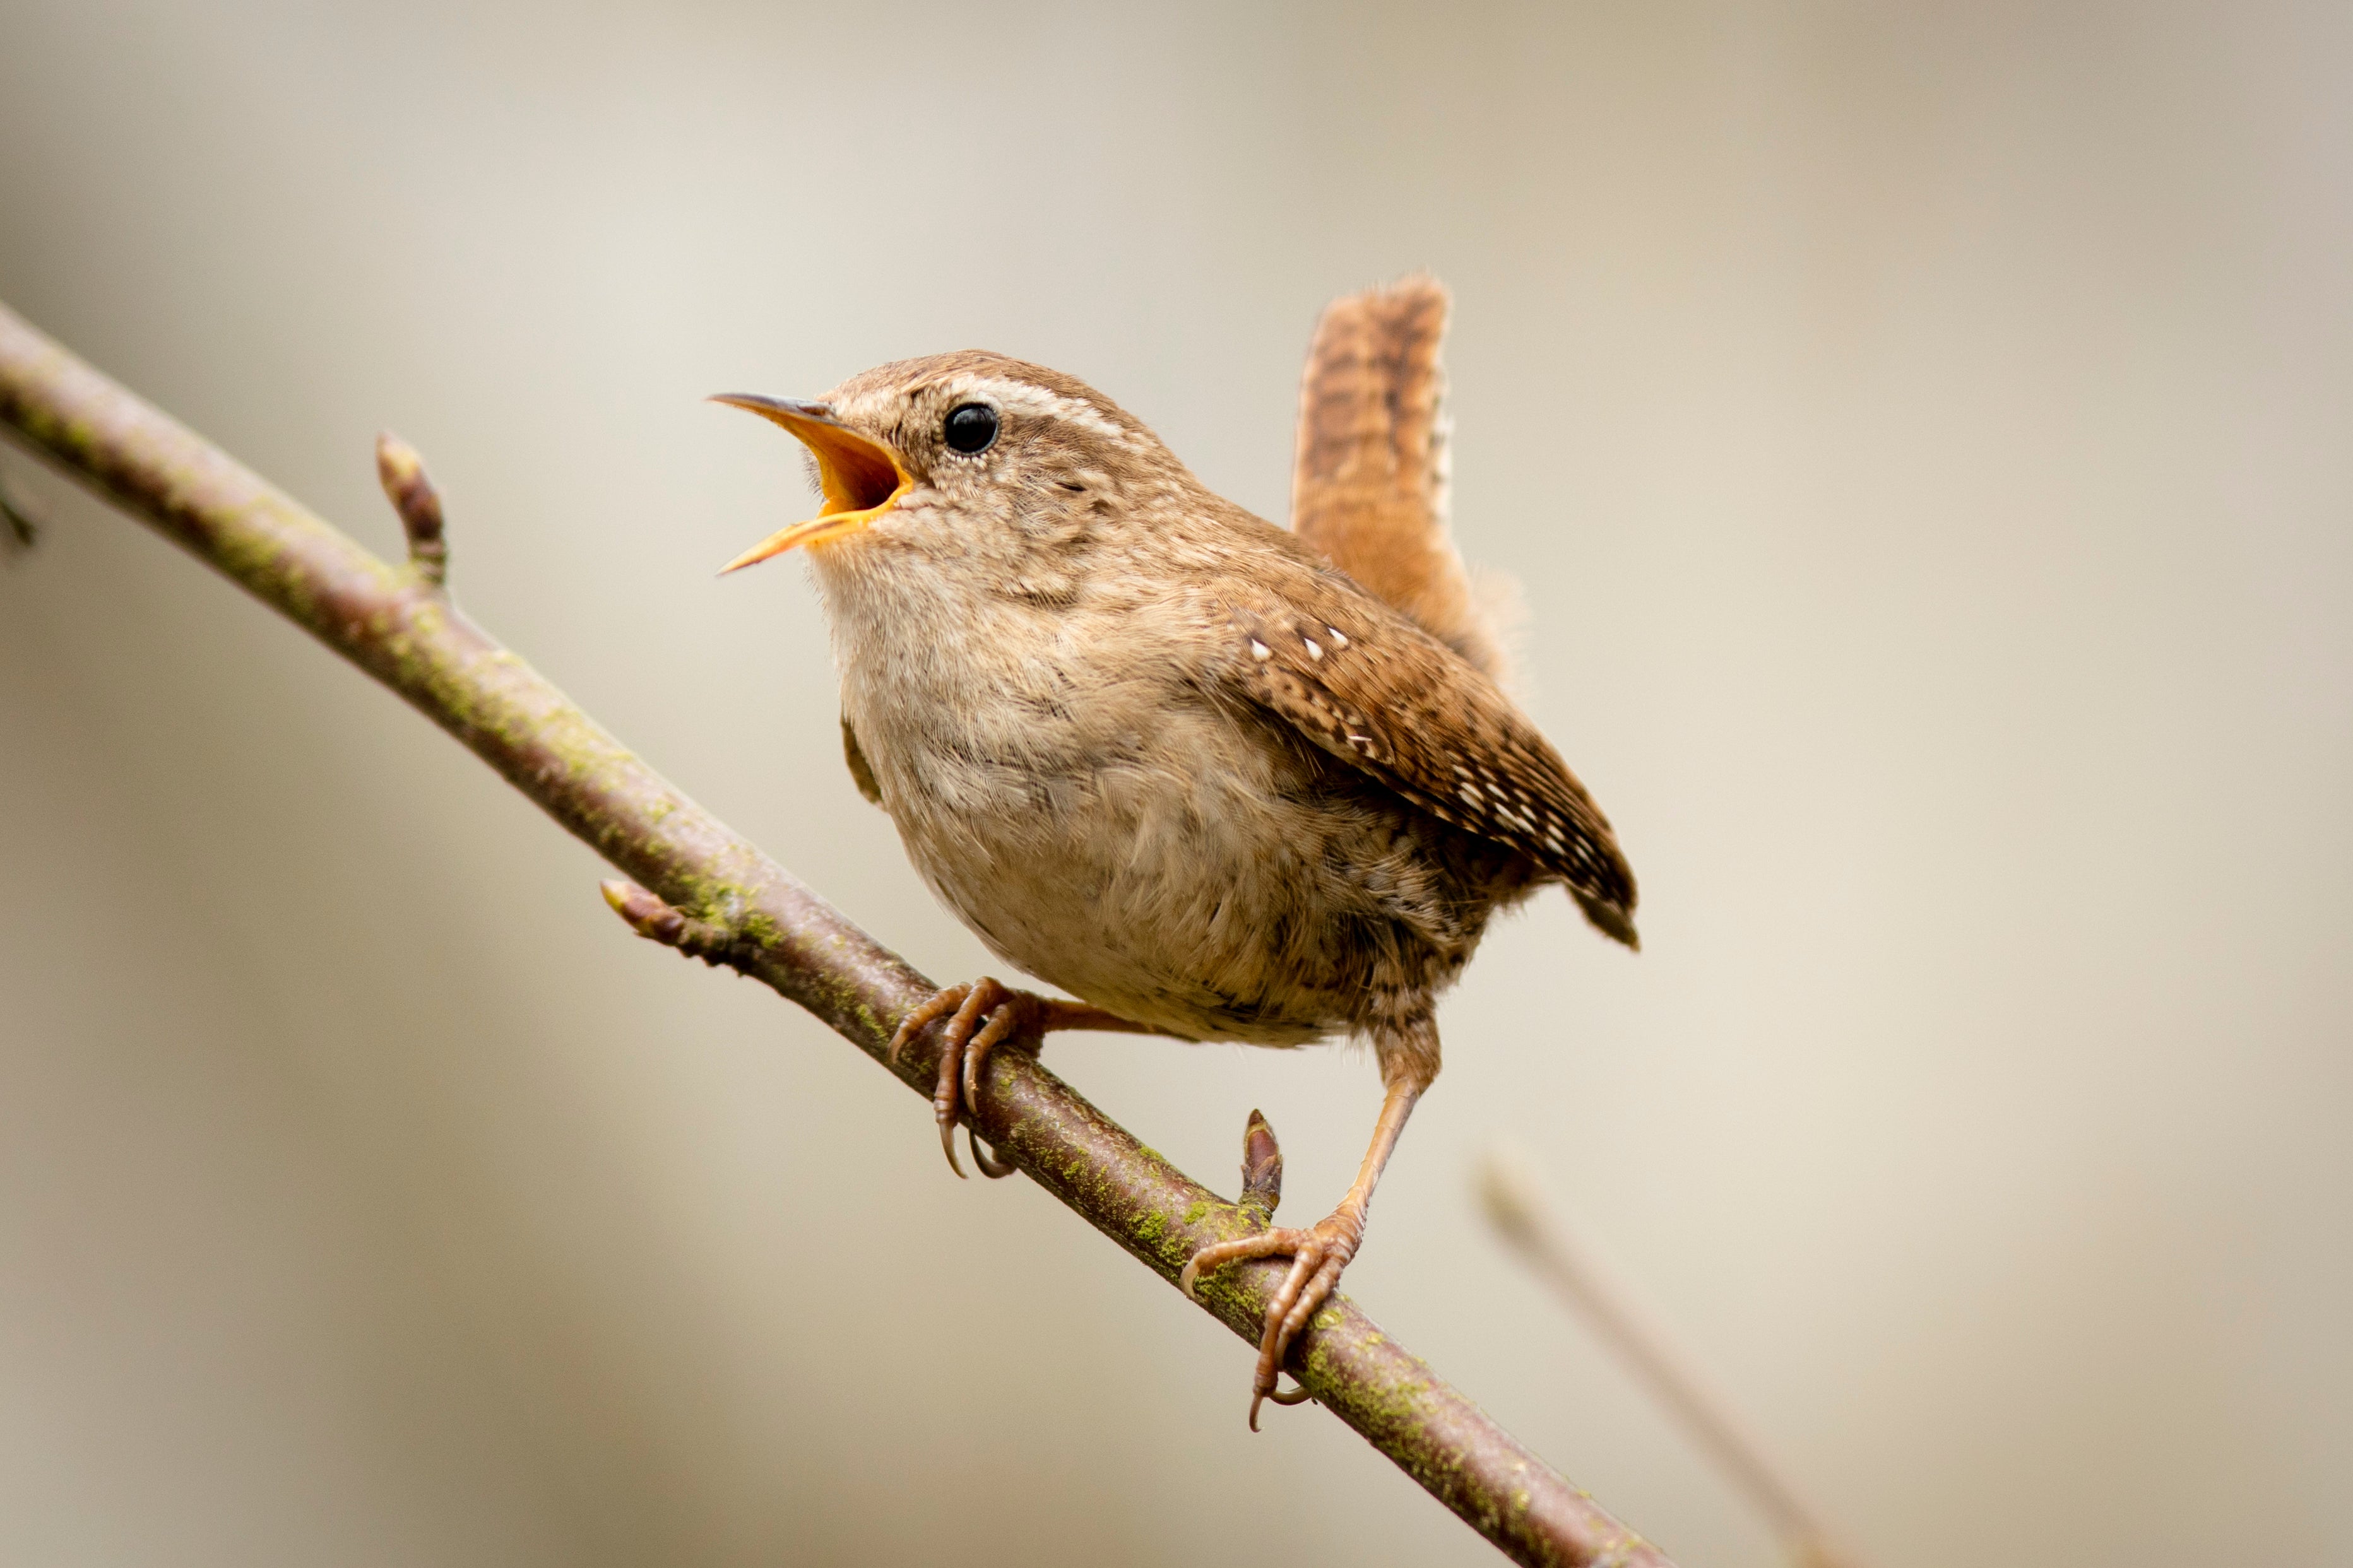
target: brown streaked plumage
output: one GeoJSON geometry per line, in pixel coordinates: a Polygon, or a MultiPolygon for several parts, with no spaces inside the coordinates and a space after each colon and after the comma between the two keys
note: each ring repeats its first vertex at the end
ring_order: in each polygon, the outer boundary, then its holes
{"type": "MultiPolygon", "coordinates": [[[[1425,281],[1327,314],[1309,374],[1300,466],[1301,535],[1274,527],[1206,489],[1146,427],[1085,384],[1046,368],[977,351],[900,362],[851,377],[818,405],[727,397],[792,429],[813,451],[825,509],[738,558],[739,566],[806,542],[834,637],[846,756],[860,790],[889,811],[920,874],[997,955],[1082,999],[1073,1004],[1008,991],[991,979],[949,989],[905,1024],[894,1047],[946,1019],[936,1114],[946,1145],[990,1049],[1060,1028],[1113,1028],[1284,1047],[1348,1033],[1373,1046],[1388,1092],[1357,1181],[1327,1219],[1205,1249],[1182,1281],[1240,1258],[1287,1254],[1294,1263],[1268,1315],[1250,1410],[1273,1396],[1284,1353],[1357,1249],[1374,1186],[1415,1102],[1440,1066],[1433,999],[1461,971],[1494,910],[1560,881],[1599,928],[1631,945],[1635,886],[1606,820],[1556,752],[1491,679],[1495,656],[1443,528],[1435,360],[1445,297],[1425,281]]],[[[990,1175],[1008,1170],[976,1142],[974,1157],[990,1175]]]]}
{"type": "Polygon", "coordinates": [[[1483,614],[1448,528],[1449,428],[1444,409],[1445,379],[1440,353],[1450,308],[1448,291],[1431,277],[1416,274],[1394,285],[1336,300],[1319,319],[1303,379],[1293,495],[1293,528],[1304,541],[1377,597],[1405,614],[1499,684],[1505,679],[1502,643],[1483,614]]]}

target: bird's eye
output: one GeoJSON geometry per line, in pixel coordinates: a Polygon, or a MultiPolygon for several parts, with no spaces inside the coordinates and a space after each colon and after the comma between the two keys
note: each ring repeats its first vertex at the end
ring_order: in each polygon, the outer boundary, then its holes
{"type": "Polygon", "coordinates": [[[943,429],[947,446],[956,452],[970,455],[980,453],[992,445],[998,433],[998,418],[995,410],[983,404],[970,403],[956,406],[947,415],[943,429]]]}

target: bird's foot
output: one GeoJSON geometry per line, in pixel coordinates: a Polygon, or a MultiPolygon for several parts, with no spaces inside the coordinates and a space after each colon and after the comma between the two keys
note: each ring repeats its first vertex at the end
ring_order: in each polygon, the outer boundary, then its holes
{"type": "Polygon", "coordinates": [[[1257,1431],[1260,1405],[1269,1398],[1281,1405],[1298,1405],[1309,1396],[1303,1385],[1278,1393],[1276,1382],[1293,1342],[1333,1293],[1340,1276],[1361,1243],[1364,1226],[1362,1214],[1346,1205],[1309,1228],[1271,1227],[1255,1235],[1207,1247],[1197,1252],[1181,1271],[1178,1284],[1190,1296],[1198,1279],[1230,1262],[1288,1254],[1293,1264],[1267,1308],[1249,1416],[1250,1430],[1257,1431]]]}
{"type": "MultiPolygon", "coordinates": [[[[980,1078],[989,1054],[1002,1045],[1036,1053],[1048,1031],[1074,1028],[1134,1030],[1139,1026],[1091,1005],[1011,989],[992,978],[984,977],[973,983],[945,987],[903,1017],[888,1047],[886,1059],[894,1066],[905,1047],[932,1024],[945,1017],[934,1107],[946,1158],[960,1178],[965,1174],[955,1154],[954,1133],[958,1121],[977,1101],[980,1078]]],[[[1010,1175],[1017,1167],[987,1150],[975,1130],[970,1135],[974,1163],[989,1178],[1010,1175]]]]}

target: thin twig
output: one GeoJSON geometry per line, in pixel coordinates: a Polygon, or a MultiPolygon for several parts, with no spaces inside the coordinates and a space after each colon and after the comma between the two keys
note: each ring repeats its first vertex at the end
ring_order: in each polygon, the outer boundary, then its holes
{"type": "Polygon", "coordinates": [[[375,453],[380,484],[402,521],[408,545],[410,564],[426,583],[438,588],[446,583],[448,554],[441,500],[414,447],[386,431],[379,436],[375,453]]]}
{"type": "Polygon", "coordinates": [[[1766,1517],[1795,1563],[1805,1568],[1857,1568],[1855,1560],[1834,1542],[1820,1516],[1766,1454],[1761,1442],[1731,1406],[1557,1220],[1525,1158],[1500,1145],[1488,1150],[1477,1179],[1484,1209],[1494,1227],[1683,1423],[1693,1438],[1714,1458],[1766,1517]]]}
{"type": "Polygon", "coordinates": [[[1282,1156],[1271,1128],[1260,1110],[1253,1109],[1246,1123],[1242,1167],[1243,1185],[1239,1205],[1257,1211],[1260,1224],[1270,1223],[1282,1197],[1282,1156]]]}
{"type": "MultiPolygon", "coordinates": [[[[743,970],[807,1009],[880,1062],[899,1018],[934,994],[934,985],[649,768],[516,656],[475,627],[421,572],[393,567],[369,554],[294,501],[0,308],[0,424],[301,626],[426,713],[635,882],[648,899],[629,918],[638,930],[743,970]]],[[[1387,1336],[1344,1298],[1334,1299],[1293,1356],[1293,1371],[1314,1396],[1514,1560],[1529,1564],[1665,1565],[1664,1557],[1596,1505],[1387,1336]]],[[[1254,1229],[1260,1216],[1194,1183],[1126,1133],[1024,1051],[991,1056],[974,1125],[1002,1155],[1171,1283],[1194,1249],[1254,1229]]],[[[1270,1261],[1222,1271],[1200,1288],[1203,1307],[1252,1345],[1283,1265],[1270,1261]]],[[[902,1055],[895,1075],[927,1099],[937,1082],[937,1046],[929,1037],[902,1055]]]]}
{"type": "Polygon", "coordinates": [[[42,528],[31,504],[16,490],[5,470],[0,470],[0,555],[16,556],[30,551],[37,542],[42,528]]]}

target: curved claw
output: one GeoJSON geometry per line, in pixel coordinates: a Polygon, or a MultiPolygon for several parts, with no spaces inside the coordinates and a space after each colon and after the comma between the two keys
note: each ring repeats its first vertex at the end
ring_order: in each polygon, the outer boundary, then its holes
{"type": "Polygon", "coordinates": [[[906,1045],[934,1021],[957,1010],[966,999],[972,987],[964,984],[943,988],[904,1017],[894,1033],[886,1049],[886,1061],[894,1067],[906,1045]]]}
{"type": "Polygon", "coordinates": [[[988,1011],[987,1020],[965,1048],[962,1065],[962,1085],[965,1105],[968,1107],[978,1104],[980,1074],[988,1056],[998,1044],[1016,1032],[1024,1020],[1019,994],[1008,994],[988,1011]]]}
{"type": "Polygon", "coordinates": [[[1284,1394],[1276,1385],[1293,1342],[1331,1296],[1362,1235],[1361,1218],[1344,1205],[1342,1210],[1307,1229],[1276,1228],[1199,1249],[1180,1272],[1179,1282],[1190,1296],[1200,1276],[1233,1261],[1288,1254],[1293,1263],[1266,1308],[1249,1415],[1250,1429],[1255,1432],[1261,1405],[1269,1398],[1281,1405],[1295,1405],[1310,1397],[1303,1386],[1284,1394]]]}
{"type": "Polygon", "coordinates": [[[1263,1402],[1271,1402],[1285,1406],[1292,1406],[1309,1401],[1313,1396],[1303,1384],[1295,1384],[1292,1389],[1285,1391],[1271,1388],[1261,1389],[1254,1388],[1249,1416],[1250,1429],[1254,1433],[1258,1431],[1258,1413],[1263,1402]]]}
{"type": "MultiPolygon", "coordinates": [[[[944,1017],[934,1107],[946,1159],[960,1178],[965,1174],[955,1149],[954,1128],[978,1102],[980,1084],[990,1054],[1008,1041],[1031,1051],[1046,1031],[1060,1028],[1109,1029],[1147,1033],[1157,1032],[1084,1004],[1043,997],[1011,989],[991,977],[983,977],[973,983],[944,987],[904,1016],[889,1043],[885,1058],[895,1067],[903,1049],[924,1029],[944,1017]]],[[[976,1134],[972,1140],[973,1159],[985,1176],[999,1179],[1018,1168],[987,1146],[976,1134]]]]}
{"type": "Polygon", "coordinates": [[[974,1162],[984,1176],[993,1179],[1001,1179],[1014,1173],[1019,1168],[1012,1162],[1002,1158],[987,1146],[976,1132],[968,1130],[967,1135],[974,1162]]]}
{"type": "Polygon", "coordinates": [[[1002,1013],[1004,988],[996,981],[985,979],[973,984],[948,988],[911,1016],[911,1020],[928,1010],[934,1018],[946,1010],[942,999],[953,992],[960,994],[944,1032],[934,1105],[944,1152],[951,1167],[961,1180],[965,1174],[955,1154],[954,1134],[964,1102],[959,1100],[959,1089],[971,1044],[983,1018],[993,1009],[1002,1013]]]}
{"type": "Polygon", "coordinates": [[[955,1172],[955,1180],[965,1180],[965,1167],[955,1162],[955,1113],[952,1110],[939,1119],[939,1152],[948,1157],[948,1168],[955,1172]]]}

